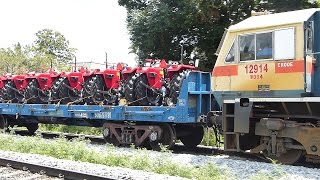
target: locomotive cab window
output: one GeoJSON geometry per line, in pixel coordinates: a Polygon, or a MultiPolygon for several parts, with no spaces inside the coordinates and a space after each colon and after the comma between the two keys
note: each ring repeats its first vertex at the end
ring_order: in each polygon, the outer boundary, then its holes
{"type": "Polygon", "coordinates": [[[310,21],[310,23],[309,21],[305,30],[306,40],[306,49],[308,53],[312,53],[313,47],[313,21],[310,21]]]}
{"type": "Polygon", "coordinates": [[[255,35],[247,35],[245,36],[239,36],[239,43],[240,57],[240,61],[255,60],[255,35]]]}
{"type": "Polygon", "coordinates": [[[227,63],[234,62],[235,58],[235,43],[233,43],[229,51],[229,52],[226,57],[225,62],[227,63]]]}
{"type": "Polygon", "coordinates": [[[264,59],[272,59],[273,57],[272,51],[273,53],[272,44],[272,32],[268,32],[270,33],[265,33],[257,34],[256,37],[256,48],[257,46],[256,53],[256,58],[257,60],[264,59]]]}

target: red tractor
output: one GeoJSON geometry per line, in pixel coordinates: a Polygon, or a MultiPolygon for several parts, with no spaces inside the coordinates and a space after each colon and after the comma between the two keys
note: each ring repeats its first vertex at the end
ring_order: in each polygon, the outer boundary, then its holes
{"type": "Polygon", "coordinates": [[[26,77],[26,81],[28,82],[25,92],[24,96],[27,103],[38,104],[45,104],[50,102],[51,100],[51,89],[55,81],[59,80],[60,73],[52,71],[51,67],[49,71],[49,72],[44,73],[30,74],[26,77]]]}
{"type": "Polygon", "coordinates": [[[182,83],[186,76],[189,70],[195,70],[195,66],[191,64],[192,65],[178,64],[180,63],[175,61],[173,62],[169,62],[169,66],[166,71],[167,77],[170,81],[169,90],[166,103],[168,105],[172,105],[176,104],[179,96],[182,83]]]}
{"type": "Polygon", "coordinates": [[[188,65],[180,64],[175,62],[171,64],[167,64],[165,60],[153,60],[147,59],[145,64],[149,64],[149,67],[146,66],[137,68],[134,75],[131,77],[126,86],[125,96],[132,104],[137,105],[171,105],[176,104],[179,96],[180,90],[183,80],[187,76],[187,71],[195,69],[194,65],[188,65]]]}
{"type": "Polygon", "coordinates": [[[26,75],[8,75],[5,77],[3,77],[2,82],[4,86],[3,85],[2,92],[2,97],[4,102],[7,102],[18,103],[24,102],[24,93],[27,86],[27,84],[26,75]]]}
{"type": "Polygon", "coordinates": [[[121,97],[120,90],[120,85],[121,75],[122,65],[118,64],[116,68],[117,69],[108,68],[103,71],[98,70],[93,73],[93,74],[88,80],[84,88],[84,93],[85,101],[89,104],[96,104],[113,105],[117,105],[119,101],[120,95],[121,97]]]}
{"type": "Polygon", "coordinates": [[[51,89],[52,97],[53,102],[58,103],[64,104],[73,103],[82,104],[84,103],[83,99],[86,97],[83,97],[83,87],[85,87],[89,79],[93,74],[94,72],[87,70],[82,67],[76,72],[61,73],[60,77],[55,81],[51,89]]]}

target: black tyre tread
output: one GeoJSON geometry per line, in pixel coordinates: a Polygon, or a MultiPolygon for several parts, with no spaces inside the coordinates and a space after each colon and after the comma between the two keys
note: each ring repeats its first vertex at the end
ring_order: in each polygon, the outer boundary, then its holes
{"type": "Polygon", "coordinates": [[[14,80],[10,80],[6,82],[4,87],[3,90],[3,97],[4,101],[12,101],[10,102],[14,103],[18,102],[18,98],[17,100],[16,95],[15,90],[14,92],[11,88],[17,88],[16,87],[13,81],[14,80]],[[8,87],[12,87],[10,88],[8,87]]]}
{"type": "Polygon", "coordinates": [[[25,95],[25,96],[27,103],[34,104],[40,101],[41,101],[38,96],[38,91],[39,90],[35,89],[39,87],[38,81],[37,83],[36,79],[33,79],[29,81],[26,88],[25,95]]]}
{"type": "MultiPolygon", "coordinates": [[[[24,95],[26,100],[27,100],[27,103],[34,104],[41,104],[48,103],[50,98],[50,97],[45,94],[37,89],[40,88],[39,84],[37,80],[38,79],[33,79],[29,81],[24,95]],[[40,96],[42,96],[44,97],[42,99],[40,96]],[[48,97],[45,97],[43,96],[47,96],[48,97]]],[[[49,93],[48,91],[47,93],[49,93]]]]}
{"type": "Polygon", "coordinates": [[[169,98],[170,98],[172,103],[175,104],[177,104],[178,99],[180,94],[180,92],[182,85],[183,81],[186,77],[188,73],[188,71],[184,70],[186,71],[179,72],[181,73],[176,73],[173,77],[171,82],[170,85],[169,98]]]}
{"type": "Polygon", "coordinates": [[[135,93],[138,104],[143,106],[148,105],[154,105],[156,106],[162,104],[162,96],[159,94],[155,93],[152,89],[148,88],[145,86],[146,85],[149,86],[148,79],[146,75],[147,74],[141,74],[138,78],[136,82],[136,88],[135,93]],[[143,85],[144,82],[145,85],[144,85],[143,85]]]}
{"type": "Polygon", "coordinates": [[[148,81],[147,76],[145,74],[141,74],[137,79],[136,84],[136,89],[135,94],[137,101],[138,104],[143,106],[146,105],[150,105],[148,100],[147,97],[147,88],[143,85],[141,84],[143,83],[147,85],[149,84],[148,81]]]}
{"type": "Polygon", "coordinates": [[[93,97],[94,89],[94,85],[96,82],[97,77],[95,76],[93,76],[89,78],[86,82],[83,88],[84,88],[84,93],[83,91],[84,97],[85,102],[89,105],[94,105],[96,104],[93,97]]]}
{"type": "Polygon", "coordinates": [[[55,103],[59,102],[60,99],[59,94],[59,93],[61,86],[62,81],[66,78],[63,77],[59,77],[58,79],[57,77],[53,83],[51,91],[51,97],[53,102],[55,103]]]}
{"type": "Polygon", "coordinates": [[[124,85],[123,92],[124,96],[127,101],[129,104],[130,105],[135,105],[135,103],[134,103],[136,99],[135,92],[136,86],[135,88],[137,79],[140,75],[139,74],[135,74],[133,75],[128,77],[125,81],[123,87],[124,85]]]}
{"type": "Polygon", "coordinates": [[[118,97],[117,93],[115,91],[111,90],[110,89],[110,94],[103,94],[98,92],[98,90],[104,91],[108,91],[108,88],[107,90],[103,77],[104,76],[98,75],[91,77],[84,89],[85,93],[85,97],[89,97],[91,98],[86,98],[87,100],[87,104],[98,104],[101,102],[106,105],[111,105],[117,103],[118,97]]]}

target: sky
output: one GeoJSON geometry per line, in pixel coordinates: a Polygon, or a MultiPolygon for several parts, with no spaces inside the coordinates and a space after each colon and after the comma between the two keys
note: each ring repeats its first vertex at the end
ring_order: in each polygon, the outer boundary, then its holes
{"type": "Polygon", "coordinates": [[[105,52],[108,52],[108,62],[124,62],[130,65],[134,65],[135,54],[129,54],[130,50],[130,42],[128,32],[126,28],[126,9],[118,5],[118,0],[0,0],[0,48],[7,48],[19,42],[23,45],[32,44],[36,38],[35,33],[42,29],[48,28],[62,33],[70,43],[70,47],[78,49],[76,53],[77,61],[94,62],[103,63],[105,60],[105,52]]]}

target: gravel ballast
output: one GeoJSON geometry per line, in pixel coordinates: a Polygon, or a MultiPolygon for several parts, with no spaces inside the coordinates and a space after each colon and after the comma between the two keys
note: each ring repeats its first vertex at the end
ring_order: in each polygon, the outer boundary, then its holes
{"type": "MultiPolygon", "coordinates": [[[[320,179],[320,171],[316,168],[310,168],[299,166],[293,166],[274,164],[270,163],[249,161],[239,157],[224,155],[209,155],[175,154],[168,152],[158,152],[143,150],[139,150],[131,148],[118,148],[108,145],[99,145],[87,144],[87,146],[91,151],[95,151],[101,153],[112,153],[118,155],[128,155],[136,157],[146,157],[151,159],[167,161],[169,160],[183,166],[199,166],[209,164],[209,163],[215,165],[226,179],[263,179],[267,178],[282,179],[320,179]]],[[[92,173],[117,179],[183,179],[183,178],[164,175],[125,168],[105,166],[106,165],[100,165],[89,163],[58,159],[41,155],[20,153],[5,151],[0,151],[0,156],[11,159],[60,168],[74,170],[88,173],[92,173]]],[[[31,137],[25,137],[16,136],[14,137],[20,139],[31,137]]]]}
{"type": "Polygon", "coordinates": [[[90,163],[73,161],[69,160],[65,160],[34,154],[29,154],[21,153],[6,151],[0,151],[0,157],[36,164],[63,169],[75,171],[88,173],[107,177],[108,178],[118,179],[143,180],[156,179],[179,180],[183,180],[184,178],[170,176],[153,173],[136,170],[129,169],[127,168],[113,167],[102,165],[90,163]]]}

